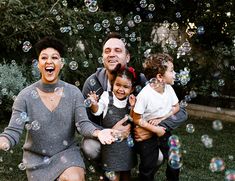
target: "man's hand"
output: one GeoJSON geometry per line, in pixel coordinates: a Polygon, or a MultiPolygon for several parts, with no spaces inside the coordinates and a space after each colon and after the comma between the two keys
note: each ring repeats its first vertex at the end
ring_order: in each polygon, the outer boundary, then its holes
{"type": "Polygon", "coordinates": [[[141,127],[137,126],[134,128],[135,138],[135,140],[138,142],[146,140],[152,137],[154,133],[151,132],[141,127]]]}
{"type": "Polygon", "coordinates": [[[157,118],[149,120],[148,122],[151,124],[156,126],[157,125],[165,118],[160,117],[162,118],[157,118]]]}
{"type": "Polygon", "coordinates": [[[113,129],[126,132],[130,133],[131,126],[132,125],[128,124],[124,126],[123,123],[124,123],[128,120],[128,116],[126,114],[126,116],[115,124],[112,128],[113,129]]]}
{"type": "Polygon", "coordinates": [[[130,124],[124,125],[124,123],[128,120],[128,116],[126,114],[126,116],[115,124],[112,128],[113,129],[121,131],[122,135],[126,135],[125,136],[126,139],[130,133],[131,129],[131,125],[130,124]]]}

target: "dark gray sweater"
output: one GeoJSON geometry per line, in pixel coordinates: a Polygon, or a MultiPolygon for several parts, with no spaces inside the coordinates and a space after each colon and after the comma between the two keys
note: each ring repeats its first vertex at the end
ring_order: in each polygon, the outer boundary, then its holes
{"type": "Polygon", "coordinates": [[[26,167],[27,178],[31,181],[50,181],[55,180],[67,167],[76,166],[85,167],[80,151],[75,142],[75,135],[76,129],[79,129],[82,135],[90,137],[96,128],[90,121],[87,116],[86,110],[83,104],[84,100],[83,96],[78,88],[62,81],[58,82],[64,89],[64,94],[55,110],[51,112],[43,103],[39,96],[37,96],[36,87],[37,83],[32,84],[21,91],[14,102],[11,119],[9,124],[0,136],[4,136],[10,141],[11,147],[18,143],[26,123],[37,122],[40,128],[38,129],[31,129],[27,131],[25,143],[23,146],[23,162],[26,167]],[[22,121],[21,113],[26,113],[28,117],[22,121]]]}

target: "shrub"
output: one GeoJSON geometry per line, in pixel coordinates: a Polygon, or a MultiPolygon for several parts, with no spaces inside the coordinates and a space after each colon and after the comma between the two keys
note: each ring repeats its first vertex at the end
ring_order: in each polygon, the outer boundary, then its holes
{"type": "Polygon", "coordinates": [[[12,60],[11,64],[3,63],[0,64],[0,107],[2,107],[1,109],[0,118],[4,115],[5,118],[9,113],[11,110],[12,105],[15,98],[20,91],[27,85],[28,85],[27,81],[22,72],[23,72],[23,66],[18,66],[14,60],[12,60]]]}

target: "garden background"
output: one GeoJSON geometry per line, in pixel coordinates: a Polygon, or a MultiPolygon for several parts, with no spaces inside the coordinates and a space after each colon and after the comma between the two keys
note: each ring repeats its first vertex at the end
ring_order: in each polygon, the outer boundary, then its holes
{"type": "MultiPolygon", "coordinates": [[[[52,35],[63,40],[66,46],[67,54],[63,58],[65,65],[61,74],[62,79],[81,88],[86,78],[95,71],[97,67],[102,66],[101,49],[104,38],[110,31],[116,31],[122,34],[131,52],[131,65],[138,71],[142,72],[142,63],[145,57],[154,52],[167,52],[174,57],[175,70],[177,74],[177,81],[174,87],[183,107],[191,103],[215,107],[219,114],[225,108],[234,111],[235,103],[235,21],[234,16],[235,8],[233,0],[222,1],[218,0],[143,0],[138,1],[132,0],[117,0],[113,1],[103,0],[69,0],[47,0],[36,2],[28,0],[0,0],[0,20],[1,24],[0,33],[0,119],[1,131],[9,120],[12,104],[19,91],[26,86],[39,79],[40,75],[37,69],[37,59],[33,50],[33,45],[41,38],[48,35],[52,35]]],[[[221,144],[228,148],[225,160],[230,160],[228,169],[235,169],[235,165],[233,159],[235,146],[226,139],[234,137],[232,131],[235,127],[234,123],[224,123],[231,129],[220,132],[221,144]]],[[[5,172],[9,167],[1,163],[3,159],[0,154],[0,171],[5,172]]],[[[198,124],[205,130],[208,123],[199,120],[198,124]]],[[[183,132],[186,127],[178,129],[181,134],[189,134],[183,132]]],[[[217,178],[209,175],[207,179],[217,178]]],[[[17,168],[19,160],[14,164],[17,168]]],[[[214,156],[208,155],[209,160],[214,156]]],[[[203,130],[200,131],[199,135],[203,134],[203,130]]],[[[224,175],[225,169],[220,174],[224,175]]],[[[219,151],[215,149],[219,157],[219,151]]],[[[198,158],[194,158],[196,163],[198,158]]]]}

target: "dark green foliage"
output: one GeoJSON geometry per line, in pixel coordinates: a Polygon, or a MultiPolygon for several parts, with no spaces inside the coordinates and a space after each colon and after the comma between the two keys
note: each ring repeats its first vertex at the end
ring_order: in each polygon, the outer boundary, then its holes
{"type": "MultiPolygon", "coordinates": [[[[29,0],[0,0],[0,20],[1,24],[0,35],[0,46],[1,48],[0,57],[2,61],[3,57],[8,64],[14,59],[18,65],[25,64],[25,71],[24,75],[28,82],[34,81],[38,78],[33,77],[31,73],[31,61],[36,58],[32,47],[27,53],[22,51],[23,42],[28,41],[33,45],[41,38],[48,35],[53,35],[62,40],[66,44],[67,53],[65,57],[65,65],[61,77],[64,80],[73,84],[78,83],[81,89],[86,78],[102,65],[101,55],[102,51],[102,42],[109,31],[118,31],[124,36],[131,53],[131,60],[130,65],[134,67],[137,71],[142,71],[142,65],[144,58],[144,52],[149,49],[153,52],[165,51],[170,53],[174,58],[175,70],[178,72],[186,67],[190,69],[190,81],[184,86],[176,84],[175,87],[180,98],[182,98],[192,90],[196,91],[198,95],[210,98],[213,91],[217,92],[219,97],[229,97],[230,102],[234,96],[234,83],[235,78],[234,74],[235,52],[234,44],[235,38],[234,6],[232,0],[226,1],[215,0],[211,1],[180,0],[158,1],[149,0],[147,5],[151,4],[155,4],[155,10],[151,11],[147,7],[141,7],[140,1],[129,0],[127,1],[113,1],[101,0],[97,2],[99,7],[98,11],[94,12],[89,12],[82,0],[63,1],[57,0],[50,0],[33,2],[29,0]],[[164,22],[168,22],[170,30],[174,22],[179,25],[179,33],[177,39],[177,47],[173,48],[168,44],[163,48],[160,43],[153,43],[151,35],[154,25],[160,26],[164,22]],[[177,53],[178,49],[187,39],[192,47],[191,51],[177,58],[177,53]],[[197,33],[197,29],[193,29],[195,34],[191,37],[185,32],[190,23],[194,23],[196,27],[204,26],[205,32],[201,34],[197,33]],[[142,21],[139,23],[134,23],[134,27],[128,26],[128,21],[133,20],[136,15],[140,15],[142,21]],[[78,65],[78,69],[74,70],[70,70],[69,63],[74,60],[78,65]],[[103,20],[109,20],[110,27],[105,28],[102,24],[103,20]],[[122,17],[122,22],[119,26],[115,22],[115,17],[122,17]],[[94,26],[98,22],[101,26],[101,30],[95,31],[94,26]],[[225,84],[222,86],[217,85],[220,78],[225,84]],[[83,43],[84,49],[80,48],[83,43]],[[152,14],[152,18],[148,17],[152,14]]],[[[233,104],[230,106],[224,104],[220,107],[225,107],[234,108],[233,104]]],[[[201,104],[208,104],[205,101],[201,104]]]]}

